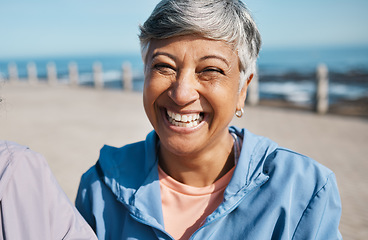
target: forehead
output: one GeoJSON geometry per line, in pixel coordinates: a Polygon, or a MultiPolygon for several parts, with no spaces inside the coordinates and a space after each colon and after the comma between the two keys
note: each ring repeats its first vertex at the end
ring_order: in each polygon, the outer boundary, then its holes
{"type": "Polygon", "coordinates": [[[159,52],[163,52],[178,55],[187,55],[189,54],[194,57],[202,57],[208,55],[217,55],[221,56],[229,61],[233,60],[237,60],[237,53],[233,49],[231,45],[223,41],[209,39],[201,37],[188,35],[189,36],[183,36],[173,37],[165,39],[155,39],[150,42],[149,47],[147,53],[146,60],[148,60],[159,52]]]}

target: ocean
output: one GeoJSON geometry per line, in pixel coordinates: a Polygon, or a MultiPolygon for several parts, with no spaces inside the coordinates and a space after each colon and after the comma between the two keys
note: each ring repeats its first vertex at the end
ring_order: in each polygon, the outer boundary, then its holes
{"type": "MultiPolygon", "coordinates": [[[[307,105],[312,103],[315,95],[315,72],[318,65],[322,63],[328,67],[329,71],[329,100],[332,104],[340,101],[349,100],[357,100],[368,97],[368,46],[366,47],[348,47],[306,48],[262,49],[258,61],[259,84],[260,98],[269,100],[276,99],[280,99],[291,102],[298,105],[307,105]]],[[[139,54],[120,54],[122,55],[71,56],[39,58],[0,59],[0,77],[7,79],[9,74],[8,69],[8,64],[16,64],[19,78],[23,79],[27,78],[27,63],[34,62],[37,68],[37,75],[39,79],[47,79],[46,65],[52,61],[56,66],[58,79],[61,82],[68,82],[68,66],[72,61],[78,65],[79,81],[81,85],[93,86],[92,68],[95,62],[101,63],[103,70],[103,75],[104,87],[116,89],[122,88],[121,74],[122,64],[128,62],[131,64],[133,72],[133,91],[142,91],[144,78],[143,73],[143,64],[139,54]]]]}

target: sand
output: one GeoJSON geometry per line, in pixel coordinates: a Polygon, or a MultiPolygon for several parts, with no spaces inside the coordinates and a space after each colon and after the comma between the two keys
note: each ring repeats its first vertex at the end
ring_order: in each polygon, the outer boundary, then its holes
{"type": "MultiPolygon", "coordinates": [[[[57,179],[69,198],[74,201],[81,175],[98,160],[99,150],[104,144],[119,146],[144,139],[147,134],[152,128],[145,115],[142,103],[142,94],[137,92],[129,92],[114,90],[97,90],[90,88],[74,88],[67,86],[50,86],[46,84],[8,83],[0,84],[0,94],[3,98],[0,108],[0,138],[17,142],[28,146],[32,149],[44,155],[57,179]]],[[[366,172],[368,168],[368,122],[366,118],[346,117],[335,115],[328,115],[320,116],[310,111],[281,108],[259,106],[246,108],[244,117],[240,119],[234,119],[233,124],[240,127],[245,127],[254,133],[266,136],[274,140],[284,147],[290,148],[315,159],[333,170],[336,175],[342,199],[343,210],[340,229],[345,239],[365,239],[368,235],[368,209],[365,205],[368,201],[368,176],[366,172]]]]}

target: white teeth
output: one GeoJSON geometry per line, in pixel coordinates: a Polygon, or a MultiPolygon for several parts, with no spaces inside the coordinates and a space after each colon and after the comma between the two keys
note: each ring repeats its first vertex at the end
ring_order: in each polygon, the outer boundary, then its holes
{"type": "Polygon", "coordinates": [[[183,115],[169,111],[167,110],[168,119],[170,123],[176,126],[181,127],[194,127],[198,125],[203,119],[203,118],[199,113],[195,114],[183,114],[183,115]]]}
{"type": "Polygon", "coordinates": [[[176,114],[175,117],[175,121],[181,121],[181,115],[180,114],[176,114]]]}

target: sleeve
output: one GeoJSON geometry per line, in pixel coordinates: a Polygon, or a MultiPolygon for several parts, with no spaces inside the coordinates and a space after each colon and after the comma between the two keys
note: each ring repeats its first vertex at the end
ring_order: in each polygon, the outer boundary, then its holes
{"type": "Polygon", "coordinates": [[[28,149],[20,153],[15,151],[12,155],[13,160],[18,162],[16,169],[12,172],[12,180],[8,183],[6,193],[1,202],[4,232],[8,239],[79,239],[84,240],[97,238],[92,230],[70,201],[61,188],[51,171],[45,159],[39,154],[28,149]]]}
{"type": "Polygon", "coordinates": [[[82,240],[93,239],[97,239],[96,235],[88,224],[65,194],[50,171],[49,170],[50,189],[50,193],[54,192],[52,200],[50,203],[50,211],[53,211],[52,218],[50,223],[54,233],[53,235],[58,236],[58,237],[54,239],[78,239],[82,240]]]}
{"type": "Polygon", "coordinates": [[[306,208],[297,226],[292,239],[329,239],[333,240],[338,239],[343,239],[338,229],[339,224],[341,215],[341,203],[336,181],[335,176],[332,172],[327,179],[326,183],[313,197],[306,208]]]}

